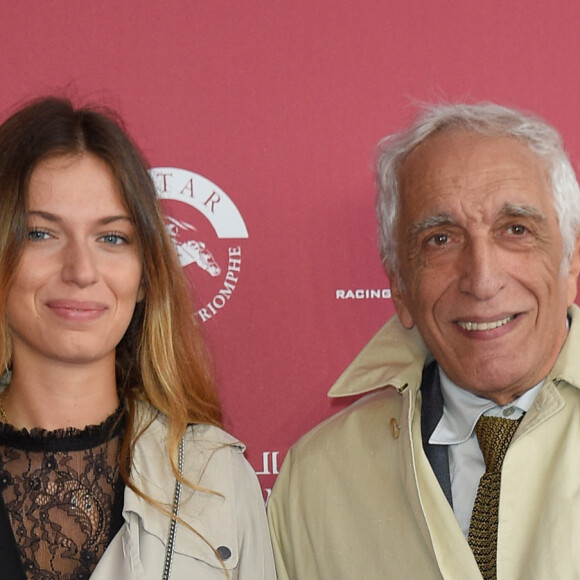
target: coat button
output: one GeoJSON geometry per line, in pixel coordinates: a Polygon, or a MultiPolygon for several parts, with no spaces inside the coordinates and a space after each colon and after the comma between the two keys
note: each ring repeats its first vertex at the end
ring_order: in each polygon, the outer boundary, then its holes
{"type": "Polygon", "coordinates": [[[224,561],[229,559],[231,556],[231,551],[228,547],[224,546],[220,546],[216,550],[220,556],[224,561]]]}
{"type": "Polygon", "coordinates": [[[390,423],[391,433],[394,439],[398,439],[400,434],[400,427],[398,423],[396,418],[392,417],[394,418],[391,418],[390,423]]]}

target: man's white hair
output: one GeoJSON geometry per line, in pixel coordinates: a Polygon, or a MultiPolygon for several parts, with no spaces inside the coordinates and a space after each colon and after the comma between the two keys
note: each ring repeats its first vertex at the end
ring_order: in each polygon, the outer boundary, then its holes
{"type": "Polygon", "coordinates": [[[566,272],[574,250],[576,237],[580,229],[580,189],[571,163],[564,149],[561,137],[554,128],[538,117],[491,103],[436,105],[427,107],[411,126],[396,134],[386,137],[378,143],[376,159],[377,213],[379,225],[379,246],[383,263],[388,271],[399,277],[399,267],[396,236],[400,203],[399,172],[402,164],[415,147],[437,132],[452,129],[463,129],[494,137],[511,136],[526,144],[546,167],[551,185],[554,206],[563,239],[562,274],[566,272]]]}

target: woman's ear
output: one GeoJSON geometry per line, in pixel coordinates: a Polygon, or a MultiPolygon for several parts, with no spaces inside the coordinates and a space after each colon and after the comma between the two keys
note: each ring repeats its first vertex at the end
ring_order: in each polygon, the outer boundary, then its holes
{"type": "Polygon", "coordinates": [[[137,302],[141,302],[145,297],[145,283],[144,276],[142,276],[140,284],[138,291],[137,300],[137,302]]]}

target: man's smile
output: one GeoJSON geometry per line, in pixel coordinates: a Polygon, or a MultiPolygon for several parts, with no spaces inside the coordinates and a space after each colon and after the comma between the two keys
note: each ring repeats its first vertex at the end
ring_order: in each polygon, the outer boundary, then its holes
{"type": "Polygon", "coordinates": [[[469,331],[483,331],[492,330],[505,325],[515,319],[519,315],[515,314],[498,320],[485,322],[458,321],[455,323],[464,330],[469,331]]]}

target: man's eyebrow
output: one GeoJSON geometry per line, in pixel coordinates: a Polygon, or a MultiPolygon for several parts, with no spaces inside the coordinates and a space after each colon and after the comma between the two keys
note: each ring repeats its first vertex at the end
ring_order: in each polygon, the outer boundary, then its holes
{"type": "Polygon", "coordinates": [[[505,204],[502,208],[498,214],[513,217],[523,217],[530,218],[534,219],[538,221],[546,221],[546,215],[542,211],[535,207],[527,205],[505,204]]]}
{"type": "MultiPolygon", "coordinates": [[[[507,203],[502,206],[497,216],[520,217],[531,218],[541,222],[547,219],[544,213],[536,207],[528,205],[511,204],[507,203]]],[[[443,212],[428,217],[423,220],[415,222],[410,229],[410,235],[416,235],[433,228],[449,225],[455,225],[457,222],[449,213],[443,212]]]]}
{"type": "Polygon", "coordinates": [[[456,224],[456,221],[452,218],[450,214],[443,212],[444,213],[437,214],[430,216],[423,220],[415,222],[411,227],[409,233],[412,235],[416,235],[422,232],[427,230],[445,225],[451,225],[456,224]]]}
{"type": "MultiPolygon", "coordinates": [[[[27,216],[37,216],[42,218],[50,222],[56,223],[60,223],[62,221],[59,216],[50,212],[39,210],[31,210],[27,212],[27,216]]],[[[100,225],[107,225],[119,221],[127,221],[131,223],[133,222],[129,215],[125,214],[118,215],[106,216],[96,221],[100,225]]]]}

